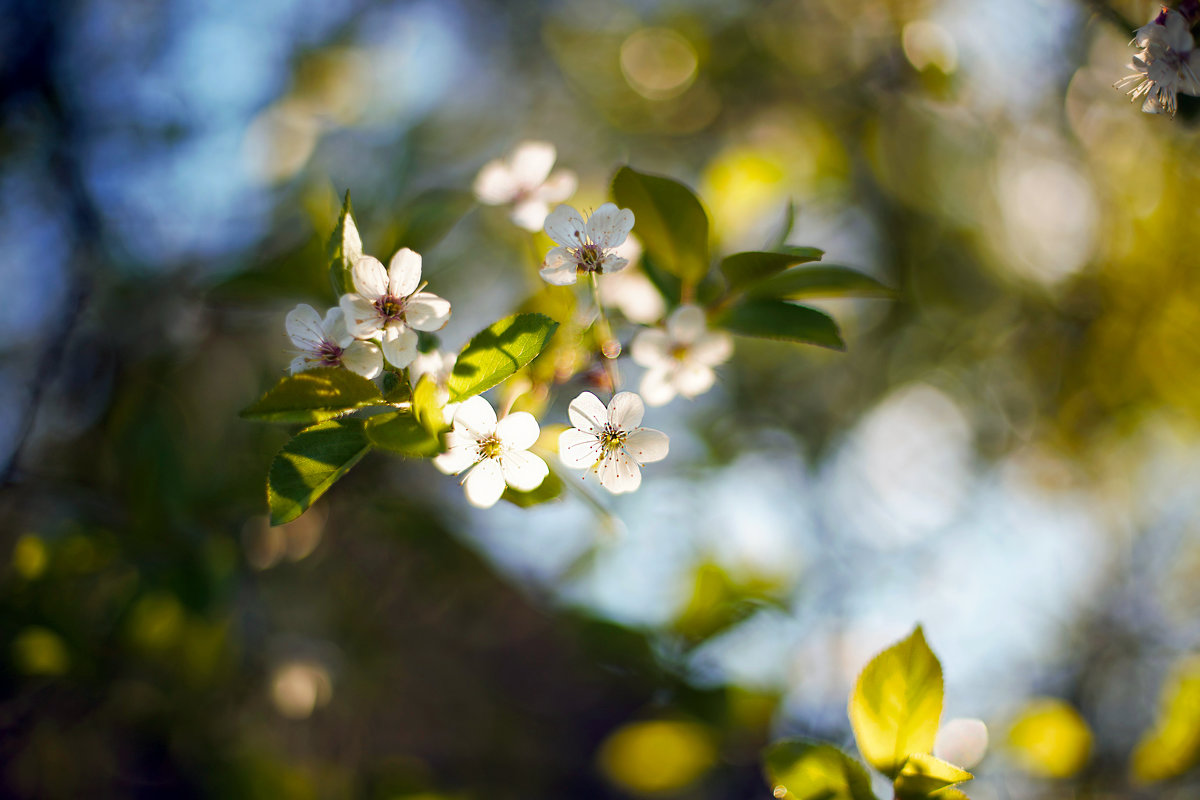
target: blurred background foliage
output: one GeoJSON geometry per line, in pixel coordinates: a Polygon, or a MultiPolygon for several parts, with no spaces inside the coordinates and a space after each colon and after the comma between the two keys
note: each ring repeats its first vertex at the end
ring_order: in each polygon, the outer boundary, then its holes
{"type": "Polygon", "coordinates": [[[6,300],[0,319],[0,553],[0,793],[12,797],[767,798],[759,750],[781,735],[813,735],[853,749],[844,704],[858,668],[919,620],[946,668],[946,716],[983,718],[992,744],[967,791],[973,798],[1193,797],[1200,788],[1200,700],[1195,653],[1200,646],[1200,320],[1198,132],[1190,104],[1174,120],[1142,114],[1110,86],[1124,73],[1131,31],[1158,10],[1143,0],[860,0],[497,2],[487,0],[215,3],[196,0],[10,0],[0,18],[0,276],[6,300]],[[306,515],[278,529],[266,526],[263,476],[287,434],[236,417],[289,363],[282,317],[296,302],[331,305],[323,248],[347,188],[369,253],[385,258],[403,243],[424,252],[426,277],[456,308],[442,341],[454,349],[539,287],[528,237],[465,195],[478,168],[525,138],[547,139],[582,180],[574,205],[598,207],[618,164],[675,177],[696,188],[711,214],[714,253],[765,247],[779,232],[897,288],[897,298],[822,302],[844,327],[847,354],[742,339],[713,393],[650,412],[647,422],[672,434],[672,456],[606,516],[574,497],[532,509],[469,510],[456,483],[422,464],[373,453],[306,515]]]}

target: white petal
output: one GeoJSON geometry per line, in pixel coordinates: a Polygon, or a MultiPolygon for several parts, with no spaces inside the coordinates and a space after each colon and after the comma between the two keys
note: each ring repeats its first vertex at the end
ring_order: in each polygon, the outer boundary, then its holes
{"type": "Polygon", "coordinates": [[[447,450],[433,459],[434,466],[445,474],[458,474],[474,464],[479,460],[475,437],[469,435],[459,431],[452,430],[446,433],[447,450]]]}
{"type": "Polygon", "coordinates": [[[539,270],[539,274],[548,284],[559,286],[571,285],[577,283],[578,273],[577,265],[572,261],[563,261],[554,266],[546,266],[539,270]]]}
{"type": "Polygon", "coordinates": [[[733,349],[732,337],[724,331],[710,331],[699,337],[688,351],[688,358],[698,363],[710,366],[725,362],[731,356],[733,349]]]}
{"type": "Polygon", "coordinates": [[[381,346],[383,355],[389,363],[398,368],[403,368],[409,365],[417,354],[418,337],[415,331],[405,328],[390,328],[385,330],[384,339],[381,346]]]}
{"type": "Polygon", "coordinates": [[[609,454],[597,468],[597,472],[600,484],[614,494],[626,493],[635,491],[640,487],[641,479],[640,467],[629,455],[622,450],[616,450],[609,454]]]}
{"type": "Polygon", "coordinates": [[[299,372],[305,371],[315,366],[315,362],[312,362],[303,356],[298,356],[291,361],[289,368],[289,373],[294,375],[299,372]]]}
{"type": "Polygon", "coordinates": [[[694,305],[683,305],[676,309],[668,318],[666,322],[666,329],[668,334],[673,341],[680,344],[689,345],[694,342],[706,332],[707,328],[704,310],[694,305]]]}
{"type": "Polygon", "coordinates": [[[345,313],[338,305],[328,310],[322,323],[328,339],[344,349],[355,339],[348,331],[345,321],[345,313]]]}
{"type": "Polygon", "coordinates": [[[562,169],[556,171],[539,187],[534,192],[534,197],[546,203],[559,203],[566,200],[576,191],[578,184],[577,176],[573,171],[562,169]]]}
{"type": "Polygon", "coordinates": [[[676,397],[677,391],[673,381],[674,367],[668,369],[652,369],[645,374],[639,385],[639,389],[644,399],[645,403],[653,407],[664,406],[676,397]]]}
{"type": "Polygon", "coordinates": [[[513,223],[527,231],[536,232],[542,229],[550,208],[546,202],[538,199],[529,199],[515,205],[510,216],[513,223]]]}
{"type": "Polygon", "coordinates": [[[445,326],[451,314],[451,306],[449,302],[437,295],[427,292],[420,292],[410,296],[406,302],[404,317],[408,325],[420,331],[436,331],[445,326]]]}
{"type": "Polygon", "coordinates": [[[605,249],[614,248],[623,243],[628,236],[634,224],[634,213],[628,209],[619,209],[614,203],[605,203],[598,208],[587,221],[587,234],[591,241],[605,249]]]}
{"type": "Polygon", "coordinates": [[[285,328],[291,340],[296,347],[306,351],[315,351],[319,349],[326,339],[326,332],[321,318],[316,310],[308,304],[299,304],[286,315],[285,322],[285,328]]]}
{"type": "Polygon", "coordinates": [[[694,362],[686,362],[677,369],[673,378],[673,382],[679,393],[688,398],[693,398],[711,389],[715,381],[716,375],[710,367],[694,362]]]}
{"type": "Polygon", "coordinates": [[[627,435],[625,443],[625,450],[641,464],[651,463],[659,461],[668,456],[669,446],[669,439],[666,434],[654,429],[638,428],[627,435]]]}
{"type": "Polygon", "coordinates": [[[556,159],[556,150],[553,144],[542,141],[525,141],[520,144],[513,153],[511,159],[511,169],[516,182],[522,187],[532,188],[541,185],[550,173],[556,159]]]}
{"type": "Polygon", "coordinates": [[[504,480],[511,487],[519,491],[531,491],[541,485],[548,474],[549,469],[545,461],[537,455],[521,450],[522,451],[506,452],[501,458],[500,463],[504,480]]]}
{"type": "Polygon", "coordinates": [[[507,164],[502,159],[496,159],[485,164],[476,177],[473,187],[476,197],[485,204],[496,205],[507,203],[513,200],[520,190],[519,185],[507,164]]]}
{"type": "Polygon", "coordinates": [[[454,428],[468,432],[477,438],[484,438],[490,436],[496,431],[497,423],[496,414],[490,403],[483,396],[477,395],[461,403],[455,413],[454,418],[454,428]]]}
{"type": "Polygon", "coordinates": [[[371,302],[386,294],[388,290],[388,274],[381,262],[369,255],[364,255],[355,261],[352,268],[352,278],[356,292],[371,302]]]}
{"type": "Polygon", "coordinates": [[[643,329],[637,333],[631,343],[630,350],[631,356],[634,362],[642,366],[652,368],[659,365],[664,365],[674,360],[671,354],[671,345],[668,337],[664,331],[653,329],[643,329]]]}
{"type": "Polygon", "coordinates": [[[473,468],[467,475],[464,481],[464,487],[467,500],[473,505],[480,508],[490,508],[499,500],[505,489],[505,482],[500,465],[493,459],[484,459],[473,468]]]}
{"type": "Polygon", "coordinates": [[[505,447],[514,450],[526,450],[534,444],[540,435],[540,430],[537,422],[533,415],[527,412],[517,412],[507,416],[496,424],[495,432],[505,447]]]}
{"type": "Polygon", "coordinates": [[[583,392],[570,403],[568,410],[569,419],[576,428],[589,433],[597,433],[603,429],[608,421],[608,412],[603,403],[592,392],[583,392]]]}
{"type": "Polygon", "coordinates": [[[560,459],[564,466],[573,469],[584,469],[592,467],[596,462],[600,455],[601,450],[599,441],[595,435],[580,430],[576,428],[571,428],[562,432],[559,437],[558,446],[560,459]]]}
{"type": "Polygon", "coordinates": [[[587,231],[586,224],[577,210],[567,205],[560,205],[546,218],[545,231],[550,238],[560,245],[572,247],[577,247],[586,243],[587,231]]]}
{"type": "Polygon", "coordinates": [[[347,294],[340,298],[339,305],[344,314],[344,319],[348,332],[353,336],[359,338],[367,338],[378,332],[384,323],[373,303],[363,296],[356,294],[347,294]]]}
{"type": "Polygon", "coordinates": [[[627,259],[614,255],[609,254],[602,258],[598,267],[598,271],[603,274],[613,274],[619,272],[625,268],[630,263],[627,259]]]}
{"type": "Polygon", "coordinates": [[[347,214],[344,221],[343,238],[343,256],[351,265],[359,258],[363,255],[363,250],[361,238],[353,218],[351,214],[347,214]]]}
{"type": "Polygon", "coordinates": [[[382,356],[379,347],[373,343],[355,340],[343,350],[341,357],[341,363],[347,369],[368,379],[373,379],[381,373],[383,364],[382,356]]]}
{"type": "Polygon", "coordinates": [[[634,392],[620,392],[613,397],[608,406],[608,421],[621,430],[631,430],[639,426],[644,414],[644,405],[642,399],[634,392]]]}
{"type": "Polygon", "coordinates": [[[388,268],[388,292],[397,297],[406,297],[414,292],[419,287],[422,270],[422,256],[408,248],[402,248],[393,255],[388,268]]]}

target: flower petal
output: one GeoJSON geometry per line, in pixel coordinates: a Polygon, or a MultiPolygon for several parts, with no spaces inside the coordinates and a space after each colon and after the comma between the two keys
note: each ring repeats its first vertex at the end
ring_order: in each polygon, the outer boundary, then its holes
{"type": "Polygon", "coordinates": [[[642,399],[634,392],[620,392],[613,397],[608,406],[608,421],[619,429],[629,431],[639,426],[644,414],[644,405],[642,399]]]}
{"type": "Polygon", "coordinates": [[[357,259],[352,266],[352,279],[356,292],[371,303],[388,292],[388,272],[380,261],[369,255],[364,255],[357,259]]]}
{"type": "Polygon", "coordinates": [[[373,343],[355,340],[344,349],[341,356],[341,363],[347,369],[368,379],[372,379],[378,376],[382,370],[383,360],[379,347],[373,343]]]}
{"type": "Polygon", "coordinates": [[[422,256],[409,248],[402,248],[393,255],[388,268],[388,293],[396,297],[406,297],[416,291],[419,285],[422,272],[422,256]]]}
{"type": "Polygon", "coordinates": [[[552,143],[541,141],[524,141],[516,148],[510,159],[512,175],[519,187],[529,189],[539,186],[546,180],[556,160],[556,148],[552,143]]]}
{"type": "Polygon", "coordinates": [[[602,274],[613,274],[619,272],[625,268],[629,263],[628,259],[610,254],[602,258],[598,267],[597,271],[602,274]]]}
{"type": "Polygon", "coordinates": [[[534,198],[517,203],[514,207],[510,216],[513,223],[522,229],[532,232],[536,232],[542,229],[549,211],[549,206],[545,201],[534,198]]]}
{"type": "Polygon", "coordinates": [[[356,338],[366,338],[372,336],[381,329],[384,323],[373,303],[361,295],[352,293],[344,295],[340,298],[339,305],[344,314],[344,319],[348,332],[356,338]]]}
{"type": "Polygon", "coordinates": [[[664,406],[676,397],[677,391],[672,379],[675,369],[673,368],[653,369],[649,370],[643,377],[639,385],[639,389],[644,399],[645,403],[653,407],[664,406]]]}
{"type": "Polygon", "coordinates": [[[504,481],[510,486],[519,491],[531,491],[541,485],[549,472],[548,466],[542,458],[525,450],[504,453],[500,461],[504,481]]]}
{"type": "Polygon", "coordinates": [[[577,283],[578,271],[576,264],[572,262],[563,262],[555,266],[546,266],[539,270],[539,274],[541,278],[551,285],[562,286],[571,285],[577,283]]]}
{"type": "Polygon", "coordinates": [[[688,358],[694,362],[710,366],[725,362],[731,356],[733,349],[733,341],[731,336],[723,331],[709,331],[699,337],[688,351],[688,358]]]}
{"type": "Polygon", "coordinates": [[[311,306],[307,304],[299,304],[286,315],[285,322],[285,328],[293,344],[304,351],[317,351],[327,338],[323,322],[317,311],[311,306]]]}
{"type": "Polygon", "coordinates": [[[639,428],[626,435],[625,450],[641,464],[651,463],[659,461],[667,456],[669,449],[669,439],[667,435],[655,429],[639,428]]]}
{"type": "Polygon", "coordinates": [[[526,450],[534,444],[540,435],[540,429],[536,420],[529,412],[517,412],[507,416],[496,424],[495,432],[505,447],[517,451],[526,450]]]}
{"type": "Polygon", "coordinates": [[[419,292],[409,297],[406,303],[404,317],[408,325],[420,331],[437,331],[446,325],[451,314],[451,306],[448,301],[434,294],[427,292],[419,292]]]}
{"type": "Polygon", "coordinates": [[[641,485],[641,474],[639,466],[630,455],[622,450],[617,450],[610,453],[598,467],[596,471],[601,485],[614,494],[626,493],[636,491],[641,485]]]}
{"type": "Polygon", "coordinates": [[[477,438],[485,438],[492,435],[496,431],[497,423],[496,414],[490,403],[483,396],[477,395],[461,403],[455,413],[454,418],[454,427],[468,432],[477,438]]]}
{"type": "Polygon", "coordinates": [[[557,244],[570,247],[578,247],[586,243],[587,231],[586,224],[577,210],[567,205],[560,205],[546,218],[545,227],[545,232],[557,244]]]}
{"type": "Polygon", "coordinates": [[[571,428],[562,432],[559,436],[558,445],[560,460],[564,466],[573,469],[586,469],[592,467],[600,456],[600,446],[598,438],[594,435],[575,428],[571,428]]]}
{"type": "Polygon", "coordinates": [[[667,318],[665,326],[668,334],[674,342],[685,345],[690,345],[706,332],[707,328],[704,310],[697,306],[691,305],[681,305],[667,318]]]}
{"type": "Polygon", "coordinates": [[[655,329],[643,329],[637,333],[631,343],[630,352],[633,361],[642,366],[650,368],[672,362],[671,347],[669,339],[665,332],[655,329]]]}
{"type": "Polygon", "coordinates": [[[490,508],[499,500],[505,489],[505,482],[500,465],[493,459],[483,459],[469,472],[464,480],[464,488],[467,500],[473,505],[480,508],[490,508]]]}
{"type": "Polygon", "coordinates": [[[603,429],[608,421],[608,412],[603,403],[592,392],[583,392],[570,403],[568,410],[569,419],[576,428],[589,433],[597,433],[603,429]]]}
{"type": "Polygon", "coordinates": [[[473,190],[477,198],[483,203],[491,205],[498,205],[510,202],[516,197],[520,189],[519,185],[508,165],[502,159],[496,159],[486,163],[477,175],[473,185],[473,190]]]}
{"type": "Polygon", "coordinates": [[[476,446],[476,438],[461,431],[450,430],[446,434],[447,451],[433,458],[434,467],[445,474],[459,474],[480,460],[476,446]]]}
{"type": "Polygon", "coordinates": [[[681,365],[673,377],[673,382],[679,393],[688,398],[693,398],[711,389],[715,382],[716,376],[712,369],[705,365],[694,362],[688,362],[681,365]]]}
{"type": "Polygon", "coordinates": [[[559,203],[566,200],[574,194],[578,185],[578,180],[576,175],[572,170],[561,169],[556,171],[539,187],[534,191],[533,196],[539,200],[548,203],[559,203]]]}
{"type": "Polygon", "coordinates": [[[345,313],[338,305],[328,310],[322,323],[328,339],[344,349],[355,339],[348,331],[345,321],[345,313]]]}
{"type": "Polygon", "coordinates": [[[403,368],[409,365],[416,356],[418,339],[416,332],[407,328],[387,328],[384,333],[384,339],[381,346],[383,355],[390,364],[397,368],[403,368]]]}
{"type": "Polygon", "coordinates": [[[631,209],[619,209],[614,203],[605,203],[598,208],[587,221],[586,232],[591,241],[605,249],[615,248],[624,242],[633,228],[634,222],[634,215],[631,209]]]}
{"type": "Polygon", "coordinates": [[[303,356],[298,356],[292,360],[289,367],[289,373],[293,375],[299,372],[305,371],[315,366],[315,362],[311,361],[303,356]]]}

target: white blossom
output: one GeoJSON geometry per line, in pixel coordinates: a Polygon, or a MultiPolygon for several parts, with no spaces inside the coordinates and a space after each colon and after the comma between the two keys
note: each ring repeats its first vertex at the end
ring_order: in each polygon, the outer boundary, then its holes
{"type": "Polygon", "coordinates": [[[422,377],[427,377],[435,384],[438,402],[442,406],[444,423],[451,424],[459,403],[450,403],[448,382],[457,358],[456,354],[448,351],[434,350],[427,353],[419,353],[408,366],[411,385],[415,388],[422,377]]]}
{"type": "Polygon", "coordinates": [[[644,401],[634,392],[619,392],[606,407],[593,393],[584,392],[571,402],[567,413],[574,427],[563,432],[559,438],[559,452],[562,463],[571,469],[590,469],[597,475],[601,485],[614,494],[633,492],[641,485],[641,465],[662,460],[668,453],[668,437],[662,431],[639,427],[644,413],[644,401]]]}
{"type": "Polygon", "coordinates": [[[437,331],[448,322],[451,311],[449,302],[432,293],[419,291],[422,262],[421,255],[405,247],[393,256],[387,270],[376,258],[366,255],[359,257],[351,267],[355,292],[341,296],[340,306],[345,315],[347,328],[357,338],[380,337],[383,354],[389,363],[398,368],[406,367],[417,355],[417,331],[437,331]]]}
{"type": "Polygon", "coordinates": [[[507,485],[518,491],[531,491],[541,485],[549,470],[544,460],[528,451],[540,435],[540,429],[534,417],[526,412],[515,412],[498,421],[495,412],[489,402],[480,395],[461,402],[454,416],[452,430],[446,434],[447,451],[434,459],[434,466],[444,473],[457,475],[467,471],[462,481],[468,502],[480,508],[489,508],[499,500],[507,485]]]}
{"type": "Polygon", "coordinates": [[[553,144],[540,141],[524,141],[505,159],[496,159],[485,164],[476,177],[473,188],[477,199],[488,205],[512,205],[511,219],[518,226],[532,232],[542,229],[549,210],[549,204],[562,202],[571,196],[577,187],[576,174],[564,168],[550,173],[556,159],[556,150],[553,144]]]}
{"type": "Polygon", "coordinates": [[[314,308],[306,304],[299,304],[285,318],[285,327],[291,341],[300,352],[289,365],[291,374],[319,367],[334,367],[341,366],[369,379],[376,377],[382,370],[382,357],[379,349],[374,343],[356,340],[347,329],[342,310],[337,307],[330,309],[323,319],[314,308]]]}
{"type": "Polygon", "coordinates": [[[631,345],[631,354],[634,361],[647,369],[639,388],[646,402],[652,406],[665,405],[678,394],[691,399],[707,391],[713,386],[716,377],[712,367],[727,360],[732,352],[732,336],[722,331],[709,331],[706,326],[705,311],[697,306],[685,305],[679,307],[666,319],[665,330],[644,329],[635,336],[631,345]]]}
{"type": "Polygon", "coordinates": [[[1190,26],[1183,15],[1177,11],[1164,8],[1154,19],[1136,31],[1132,43],[1141,49],[1128,66],[1133,71],[1113,85],[1117,88],[1123,90],[1133,99],[1144,98],[1142,110],[1148,113],[1176,113],[1178,93],[1200,95],[1200,81],[1197,77],[1196,65],[1190,64],[1195,52],[1190,26]]]}
{"type": "MultiPolygon", "coordinates": [[[[618,309],[625,318],[638,324],[651,325],[661,320],[666,310],[662,295],[646,275],[637,269],[627,268],[617,273],[604,275],[599,282],[599,295],[604,306],[618,309]]],[[[636,265],[642,253],[642,247],[635,236],[630,235],[623,244],[617,247],[614,252],[618,257],[626,259],[630,265],[636,265]]]]}
{"type": "Polygon", "coordinates": [[[579,274],[591,272],[603,274],[616,272],[628,265],[628,260],[614,252],[627,238],[634,224],[634,213],[628,209],[619,209],[614,203],[604,203],[586,221],[577,210],[567,205],[559,205],[545,220],[545,232],[558,245],[549,251],[540,272],[541,278],[554,285],[569,285],[575,283],[579,274]]]}

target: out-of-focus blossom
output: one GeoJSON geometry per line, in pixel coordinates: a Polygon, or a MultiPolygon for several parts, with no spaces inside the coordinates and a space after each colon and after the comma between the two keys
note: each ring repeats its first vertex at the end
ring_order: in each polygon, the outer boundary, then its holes
{"type": "Polygon", "coordinates": [[[540,141],[527,141],[521,143],[507,158],[490,161],[479,172],[474,183],[474,193],[481,202],[491,205],[511,205],[511,219],[518,226],[532,232],[540,230],[545,222],[551,204],[565,201],[576,191],[577,177],[571,170],[561,169],[551,172],[556,159],[556,150],[553,144],[540,141]]]}
{"type": "MultiPolygon", "coordinates": [[[[644,325],[652,325],[661,320],[666,310],[665,303],[660,292],[643,272],[631,268],[605,275],[599,282],[599,293],[601,301],[606,307],[615,308],[629,321],[644,325]]],[[[614,250],[615,255],[628,261],[634,267],[640,259],[642,248],[636,237],[631,235],[614,250]]]]}
{"type": "Polygon", "coordinates": [[[615,249],[625,242],[634,224],[634,213],[628,209],[619,209],[614,203],[605,203],[585,220],[577,210],[567,205],[559,205],[545,220],[545,231],[558,246],[548,252],[540,274],[543,279],[554,285],[570,285],[576,282],[579,274],[586,273],[606,274],[616,272],[628,265],[628,260],[615,254],[615,249]]]}
{"type": "Polygon", "coordinates": [[[568,411],[573,427],[559,435],[559,451],[562,464],[573,469],[591,469],[598,477],[601,486],[615,494],[633,492],[641,486],[641,465],[662,460],[668,454],[669,439],[662,431],[639,427],[644,413],[644,401],[634,392],[621,392],[615,395],[607,407],[592,393],[584,392],[571,402],[568,411]]]}
{"type": "Polygon", "coordinates": [[[374,343],[356,340],[346,328],[343,311],[338,307],[330,309],[323,320],[314,308],[306,304],[301,304],[286,315],[285,326],[292,343],[300,350],[300,354],[290,364],[291,374],[319,367],[344,367],[368,379],[376,377],[382,370],[382,357],[379,349],[374,343]]]}
{"type": "Polygon", "coordinates": [[[1189,23],[1179,11],[1164,8],[1155,18],[1137,30],[1132,43],[1141,49],[1129,65],[1131,73],[1115,83],[1115,87],[1126,92],[1133,99],[1144,98],[1142,110],[1148,113],[1176,113],[1178,93],[1200,95],[1200,81],[1197,77],[1196,68],[1191,62],[1195,51],[1189,23]]]}
{"type": "Polygon", "coordinates": [[[414,388],[421,378],[426,376],[436,385],[438,402],[442,405],[445,424],[451,424],[455,413],[460,404],[448,402],[449,398],[448,382],[457,358],[455,353],[438,350],[434,350],[426,353],[419,353],[408,366],[411,384],[414,388]]]}
{"type": "Polygon", "coordinates": [[[481,508],[489,508],[499,500],[507,486],[520,491],[531,491],[541,485],[550,470],[544,460],[528,451],[541,433],[534,416],[526,412],[515,412],[498,421],[495,412],[489,402],[480,395],[461,402],[454,416],[452,430],[447,433],[447,451],[434,459],[434,466],[444,473],[456,475],[469,470],[462,481],[467,499],[471,504],[481,508]]]}
{"type": "Polygon", "coordinates": [[[678,394],[692,398],[707,391],[713,386],[716,377],[712,367],[727,360],[732,352],[732,338],[727,332],[707,330],[704,309],[688,304],[676,309],[666,320],[666,330],[644,329],[636,335],[631,346],[633,360],[648,370],[639,386],[646,403],[652,406],[665,405],[678,394]]]}

